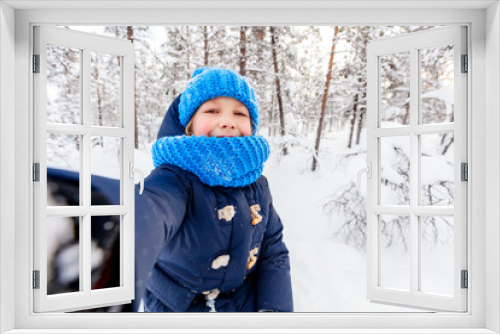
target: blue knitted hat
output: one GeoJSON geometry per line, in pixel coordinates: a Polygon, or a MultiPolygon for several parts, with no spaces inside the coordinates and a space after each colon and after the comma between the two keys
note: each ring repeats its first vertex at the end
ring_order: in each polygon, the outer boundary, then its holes
{"type": "Polygon", "coordinates": [[[245,78],[232,70],[227,69],[204,67],[195,70],[190,81],[181,96],[179,107],[179,121],[185,127],[199,107],[205,102],[211,99],[221,96],[234,98],[238,100],[248,108],[253,125],[253,135],[256,132],[258,123],[258,106],[254,90],[249,84],[245,78]]]}

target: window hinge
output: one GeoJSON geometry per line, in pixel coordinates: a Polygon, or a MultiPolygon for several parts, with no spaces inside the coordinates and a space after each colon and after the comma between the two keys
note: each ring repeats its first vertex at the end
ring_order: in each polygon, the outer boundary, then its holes
{"type": "Polygon", "coordinates": [[[33,273],[33,289],[40,289],[40,271],[38,270],[34,270],[33,273]]]}
{"type": "Polygon", "coordinates": [[[461,55],[461,73],[468,73],[468,56],[466,55],[461,55]]]}
{"type": "Polygon", "coordinates": [[[468,164],[466,163],[461,163],[461,181],[468,181],[468,164]]]}
{"type": "Polygon", "coordinates": [[[40,73],[40,55],[35,55],[37,54],[33,55],[33,73],[40,73]]]}
{"type": "Polygon", "coordinates": [[[40,181],[40,163],[34,163],[33,166],[33,181],[38,182],[40,181]]]}
{"type": "Polygon", "coordinates": [[[461,270],[461,288],[463,289],[467,289],[468,287],[468,271],[466,270],[461,270]]]}

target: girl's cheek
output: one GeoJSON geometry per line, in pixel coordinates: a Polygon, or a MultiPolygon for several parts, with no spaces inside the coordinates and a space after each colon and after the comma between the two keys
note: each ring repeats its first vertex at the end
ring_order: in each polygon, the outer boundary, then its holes
{"type": "Polygon", "coordinates": [[[193,126],[192,130],[194,135],[197,136],[201,136],[203,135],[208,136],[208,135],[211,131],[211,123],[209,119],[207,119],[201,115],[193,122],[193,126]]]}
{"type": "Polygon", "coordinates": [[[210,131],[209,132],[209,127],[204,124],[203,125],[199,125],[201,126],[197,129],[198,136],[202,136],[203,135],[208,136],[208,135],[210,131]]]}
{"type": "Polygon", "coordinates": [[[252,135],[252,128],[250,123],[249,122],[245,122],[242,126],[241,129],[242,129],[241,131],[244,136],[248,136],[252,135]]]}

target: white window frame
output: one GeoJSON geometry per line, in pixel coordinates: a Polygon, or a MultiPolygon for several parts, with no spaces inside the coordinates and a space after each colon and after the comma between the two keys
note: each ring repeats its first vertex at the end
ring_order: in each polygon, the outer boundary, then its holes
{"type": "Polygon", "coordinates": [[[466,28],[462,26],[439,27],[414,33],[380,39],[370,42],[367,48],[367,163],[371,171],[367,189],[367,294],[370,301],[407,305],[430,310],[443,310],[463,312],[467,309],[467,290],[461,287],[461,271],[467,269],[466,229],[467,225],[467,195],[468,182],[461,181],[461,163],[467,163],[467,133],[466,129],[467,103],[467,73],[461,73],[461,55],[467,54],[466,44],[466,28]],[[454,122],[427,124],[422,123],[421,106],[421,49],[453,44],[454,56],[454,122]],[[453,273],[451,296],[428,293],[421,290],[421,245],[421,219],[425,216],[453,217],[453,252],[454,256],[453,273]],[[454,201],[451,206],[425,206],[420,202],[421,186],[421,135],[449,133],[454,134],[454,188],[453,193],[454,201]],[[409,124],[387,127],[381,126],[381,79],[382,73],[380,57],[408,52],[409,60],[409,87],[410,93],[409,124]],[[381,282],[383,257],[380,239],[380,225],[382,215],[408,216],[409,249],[408,253],[409,265],[409,285],[407,290],[384,287],[381,282]],[[381,181],[382,139],[394,138],[398,136],[408,138],[410,146],[408,155],[410,167],[409,180],[409,205],[388,205],[382,203],[381,181]]]}
{"type": "Polygon", "coordinates": [[[302,328],[298,332],[345,333],[347,327],[350,333],[500,333],[500,245],[500,174],[497,169],[500,164],[500,93],[500,11],[497,1],[358,1],[255,1],[221,2],[181,1],[149,2],[131,1],[115,3],[111,1],[88,2],[72,1],[11,1],[0,3],[0,212],[0,270],[0,333],[41,333],[45,329],[69,333],[85,328],[87,333],[106,333],[127,329],[127,333],[144,332],[146,328],[159,329],[166,333],[186,332],[175,328],[188,328],[195,332],[238,332],[227,328],[251,329],[255,332],[287,332],[282,328],[302,328]],[[32,192],[31,176],[32,108],[32,84],[30,75],[32,28],[34,24],[101,25],[330,25],[416,25],[461,24],[469,26],[469,71],[468,122],[469,178],[468,231],[469,305],[467,313],[391,313],[381,314],[359,313],[230,314],[193,315],[189,314],[34,314],[31,288],[32,202],[29,197],[32,192]],[[104,10],[116,6],[125,6],[144,9],[124,9],[104,10]],[[57,6],[70,8],[54,10],[57,6]],[[75,10],[86,6],[95,8],[75,10]]]}
{"type": "Polygon", "coordinates": [[[39,288],[34,290],[34,312],[67,311],[87,309],[95,307],[130,303],[134,296],[134,237],[135,189],[133,181],[134,147],[134,48],[130,41],[49,26],[35,26],[34,31],[34,53],[39,55],[39,73],[33,74],[34,90],[34,162],[39,163],[40,169],[39,181],[33,184],[34,213],[33,217],[34,239],[34,269],[39,271],[39,288]],[[52,44],[79,50],[80,100],[80,124],[47,123],[47,46],[52,44]],[[79,250],[79,291],[51,295],[47,294],[47,217],[80,217],[79,250]],[[48,133],[77,135],[80,140],[80,165],[79,172],[80,206],[47,206],[47,175],[46,142],[48,133]],[[119,215],[120,255],[120,286],[92,291],[91,280],[91,239],[92,217],[119,215]],[[117,126],[93,126],[91,120],[91,52],[120,56],[119,109],[121,123],[117,126]],[[120,205],[91,205],[91,136],[116,137],[120,142],[119,173],[120,205]]]}

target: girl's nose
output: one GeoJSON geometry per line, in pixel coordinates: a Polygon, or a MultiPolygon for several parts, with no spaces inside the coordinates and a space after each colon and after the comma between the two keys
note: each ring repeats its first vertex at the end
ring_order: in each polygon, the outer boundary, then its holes
{"type": "Polygon", "coordinates": [[[228,117],[225,117],[220,120],[220,127],[223,128],[229,128],[234,129],[235,127],[234,121],[228,117]]]}

